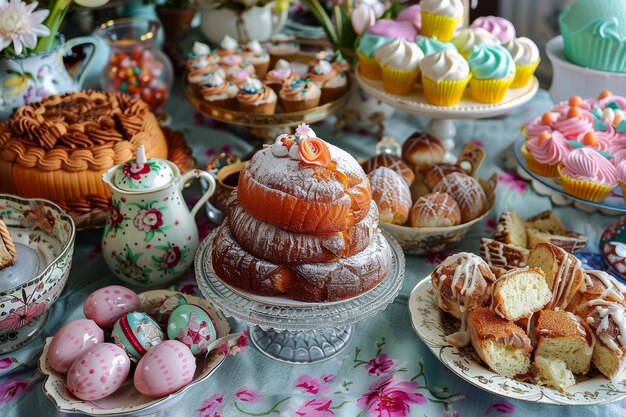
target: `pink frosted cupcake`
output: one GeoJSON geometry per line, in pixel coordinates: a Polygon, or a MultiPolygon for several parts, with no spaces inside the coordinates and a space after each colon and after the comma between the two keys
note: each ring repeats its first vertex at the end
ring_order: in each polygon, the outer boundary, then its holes
{"type": "Polygon", "coordinates": [[[615,167],[610,161],[595,150],[589,147],[582,147],[571,151],[563,161],[562,165],[559,166],[559,172],[562,182],[562,187],[565,192],[575,197],[596,202],[603,201],[614,187],[618,185],[617,175],[617,171],[615,167]]]}
{"type": "Polygon", "coordinates": [[[529,169],[536,174],[545,177],[558,177],[558,167],[561,162],[570,153],[570,148],[564,136],[557,130],[552,132],[542,132],[536,137],[529,140],[522,145],[521,151],[525,158],[529,169]]]}
{"type": "Polygon", "coordinates": [[[566,115],[562,115],[553,125],[553,129],[559,131],[568,139],[576,140],[581,134],[594,130],[594,116],[587,111],[584,110],[579,107],[571,107],[566,115]]]}
{"type": "Polygon", "coordinates": [[[283,85],[290,85],[293,79],[299,79],[299,75],[291,69],[289,62],[281,59],[276,64],[273,70],[269,71],[266,75],[265,80],[265,84],[270,87],[278,94],[283,85]]]}
{"type": "Polygon", "coordinates": [[[512,41],[516,36],[514,25],[511,22],[504,18],[495,16],[482,16],[474,20],[470,26],[472,28],[480,28],[485,30],[498,38],[499,42],[502,44],[512,41]]]}
{"type": "Polygon", "coordinates": [[[528,124],[526,128],[523,132],[527,139],[530,139],[538,136],[545,131],[549,133],[553,131],[552,126],[559,116],[559,113],[547,112],[540,117],[536,118],[528,124]]]}

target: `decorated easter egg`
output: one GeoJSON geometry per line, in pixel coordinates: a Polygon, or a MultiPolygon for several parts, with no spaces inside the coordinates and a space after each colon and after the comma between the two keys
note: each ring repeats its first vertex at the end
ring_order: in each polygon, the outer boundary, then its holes
{"type": "Polygon", "coordinates": [[[185,297],[180,293],[176,293],[176,294],[164,300],[159,306],[156,311],[156,319],[159,324],[166,325],[172,312],[178,307],[182,305],[187,304],[185,297]]]}
{"type": "Polygon", "coordinates": [[[137,294],[131,290],[125,287],[117,285],[106,286],[91,293],[85,302],[83,309],[84,315],[88,318],[96,322],[97,325],[104,329],[111,329],[119,318],[128,313],[139,309],[141,304],[140,300],[137,294]]]}
{"type": "Polygon", "coordinates": [[[161,397],[175,392],[192,381],[195,372],[196,366],[195,358],[188,347],[184,344],[175,340],[166,340],[147,353],[139,362],[134,373],[134,387],[142,394],[152,397],[161,397]]]}
{"type": "Polygon", "coordinates": [[[188,346],[194,355],[205,352],[209,344],[218,338],[216,327],[214,321],[205,310],[196,305],[191,304],[187,304],[178,307],[172,312],[168,321],[167,330],[167,335],[170,340],[176,339],[188,346]]]}
{"type": "Polygon", "coordinates": [[[72,364],[67,375],[67,387],[72,394],[80,399],[88,401],[93,401],[106,397],[116,391],[122,384],[125,380],[130,370],[130,361],[123,349],[111,343],[99,343],[82,353],[72,364]]]}
{"type": "Polygon", "coordinates": [[[626,282],[626,217],[621,217],[613,224],[608,227],[601,235],[599,246],[605,261],[616,276],[626,282]]]}
{"type": "Polygon", "coordinates": [[[102,329],[98,327],[93,320],[85,319],[79,319],[67,323],[55,334],[48,351],[47,359],[49,364],[56,372],[67,373],[70,367],[77,357],[94,345],[104,341],[104,334],[102,329]]]}
{"type": "Polygon", "coordinates": [[[145,313],[139,312],[132,312],[121,317],[115,324],[112,331],[112,337],[115,343],[126,351],[130,357],[138,360],[150,350],[163,341],[165,337],[159,326],[150,316],[145,313]]]}

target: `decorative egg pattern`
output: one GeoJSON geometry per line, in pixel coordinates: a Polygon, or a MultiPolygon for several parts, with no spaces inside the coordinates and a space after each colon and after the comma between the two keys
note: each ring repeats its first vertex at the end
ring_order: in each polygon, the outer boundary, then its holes
{"type": "Polygon", "coordinates": [[[49,349],[47,358],[50,365],[56,372],[67,373],[75,359],[94,345],[104,341],[104,334],[102,329],[98,327],[93,320],[85,319],[78,319],[65,324],[54,336],[49,349]]]}
{"type": "Polygon", "coordinates": [[[159,324],[166,325],[173,311],[178,307],[187,303],[185,298],[182,294],[178,293],[164,300],[159,306],[156,312],[156,319],[159,324]]]}
{"type": "Polygon", "coordinates": [[[139,362],[135,371],[133,383],[136,389],[143,394],[152,397],[159,397],[167,395],[177,391],[192,381],[195,373],[196,365],[195,358],[188,347],[184,344],[175,340],[167,340],[160,344],[145,355],[139,362]]]}
{"type": "Polygon", "coordinates": [[[67,386],[71,393],[82,400],[92,401],[104,398],[116,391],[123,383],[128,375],[130,368],[130,360],[122,348],[110,343],[100,343],[87,350],[75,360],[70,369],[67,376],[67,386]]]}
{"type": "Polygon", "coordinates": [[[168,338],[180,341],[190,348],[191,352],[195,355],[205,352],[210,344],[218,338],[215,322],[205,310],[196,305],[187,304],[178,307],[172,312],[168,321],[167,330],[168,338]]]}
{"type": "Polygon", "coordinates": [[[123,316],[115,323],[112,333],[112,337],[115,343],[126,351],[130,357],[138,360],[150,350],[162,342],[165,337],[159,326],[150,316],[145,313],[139,312],[132,312],[123,316]]]}
{"type": "Polygon", "coordinates": [[[131,290],[125,287],[117,285],[112,285],[96,290],[90,294],[84,304],[83,311],[86,317],[95,321],[97,325],[104,329],[111,329],[119,318],[128,313],[140,309],[141,302],[137,294],[131,290]]]}

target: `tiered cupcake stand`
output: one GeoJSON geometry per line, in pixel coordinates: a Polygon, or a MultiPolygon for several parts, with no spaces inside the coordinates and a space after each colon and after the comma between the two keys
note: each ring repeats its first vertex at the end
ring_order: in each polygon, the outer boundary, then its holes
{"type": "Polygon", "coordinates": [[[225,284],[214,273],[211,260],[212,244],[215,232],[200,245],[195,259],[196,277],[201,293],[226,315],[249,325],[251,341],[262,353],[278,361],[296,364],[308,364],[320,362],[336,356],[348,346],[355,324],[370,318],[387,307],[396,297],[401,289],[404,276],[405,261],[402,249],[387,233],[383,231],[392,249],[392,263],[390,271],[380,284],[368,292],[348,300],[324,303],[303,303],[280,297],[265,297],[252,294],[225,284]]]}
{"type": "Polygon", "coordinates": [[[469,97],[469,91],[466,92],[462,100],[454,106],[450,107],[436,106],[427,102],[420,85],[416,86],[410,95],[398,95],[389,93],[383,90],[381,81],[370,80],[361,76],[357,66],[356,79],[361,88],[371,96],[401,111],[430,118],[426,131],[442,141],[448,153],[447,159],[454,161],[456,157],[452,156],[455,146],[454,138],[456,134],[456,128],[452,120],[459,119],[478,119],[494,117],[506,114],[530,101],[538,91],[539,83],[535,77],[523,88],[509,90],[501,103],[495,104],[484,104],[476,102],[469,97]]]}

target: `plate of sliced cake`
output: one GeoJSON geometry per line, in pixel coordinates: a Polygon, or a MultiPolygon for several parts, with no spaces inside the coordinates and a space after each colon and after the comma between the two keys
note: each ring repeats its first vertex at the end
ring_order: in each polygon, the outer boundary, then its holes
{"type": "Polygon", "coordinates": [[[583,270],[580,261],[563,249],[548,243],[539,243],[530,253],[527,267],[511,269],[496,277],[482,258],[470,253],[458,253],[447,258],[427,277],[419,282],[411,293],[408,306],[414,330],[439,361],[459,377],[485,391],[513,399],[541,403],[563,405],[581,405],[604,404],[626,398],[626,287],[606,272],[583,270]]]}

